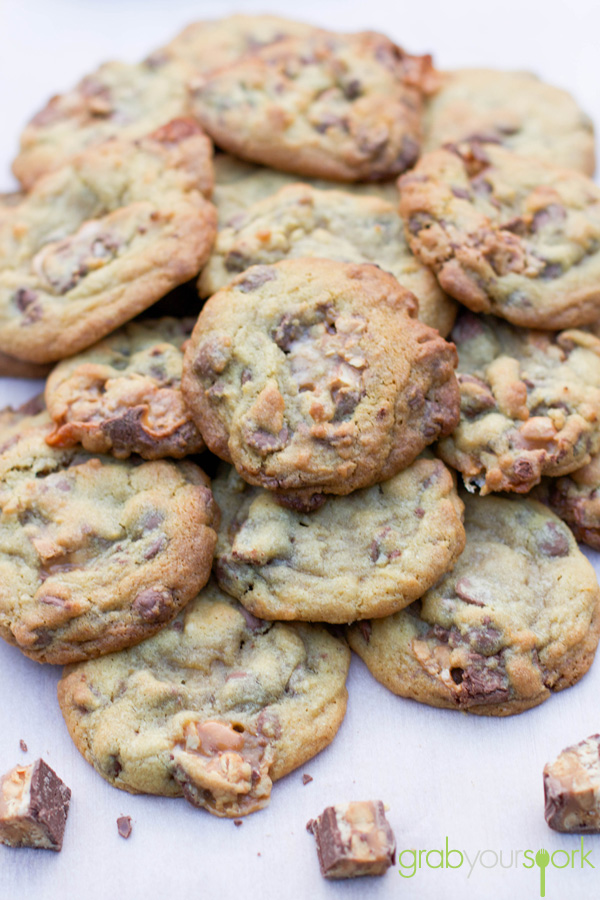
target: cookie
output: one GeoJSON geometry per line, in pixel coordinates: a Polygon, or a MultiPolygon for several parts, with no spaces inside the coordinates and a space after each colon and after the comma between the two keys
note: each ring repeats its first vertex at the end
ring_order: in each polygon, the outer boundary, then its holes
{"type": "Polygon", "coordinates": [[[556,330],[591,323],[600,318],[600,188],[583,174],[517,155],[497,145],[472,143],[452,146],[424,155],[413,171],[400,179],[400,211],[405,221],[410,247],[424,264],[434,269],[443,289],[476,312],[494,313],[519,326],[556,330]]]}
{"type": "Polygon", "coordinates": [[[0,377],[6,377],[40,379],[45,378],[51,370],[51,365],[37,364],[18,359],[7,354],[0,352],[0,377]]]}
{"type": "Polygon", "coordinates": [[[173,61],[183,64],[196,75],[236,62],[240,57],[288,37],[307,37],[318,31],[314,26],[275,15],[255,15],[235,14],[218,19],[199,21],[189,24],[168,43],[151,54],[146,63],[152,66],[161,66],[173,61]]]}
{"type": "Polygon", "coordinates": [[[0,636],[40,663],[70,663],[136,644],[165,626],[208,580],[219,518],[205,474],[193,463],[122,461],[89,455],[77,449],[52,450],[45,440],[53,425],[44,412],[31,419],[19,413],[4,413],[0,439],[0,636]]]}
{"type": "Polygon", "coordinates": [[[543,773],[545,804],[545,819],[550,828],[562,833],[600,833],[600,734],[594,734],[577,744],[565,748],[553,762],[545,765],[543,773]]]}
{"type": "Polygon", "coordinates": [[[0,351],[36,363],[55,361],[85,349],[181,284],[196,275],[209,254],[216,231],[216,212],[204,196],[212,187],[211,147],[207,137],[191,119],[176,120],[138,142],[108,141],[38,181],[22,204],[0,211],[0,351]]]}
{"type": "Polygon", "coordinates": [[[345,643],[318,626],[295,623],[265,623],[253,617],[212,583],[161,633],[134,648],[66,669],[58,688],[59,705],[76,746],[104,779],[122,790],[175,797],[183,795],[191,804],[219,816],[239,817],[268,805],[272,783],[309,760],[332,741],[344,716],[347,698],[345,686],[350,654],[345,643]]]}
{"type": "Polygon", "coordinates": [[[592,454],[600,450],[600,340],[588,333],[573,329],[556,334],[516,328],[494,317],[476,316],[466,311],[459,318],[451,334],[459,354],[458,378],[461,395],[461,421],[452,434],[441,440],[438,450],[444,461],[460,471],[469,490],[527,492],[545,475],[558,476],[577,470],[588,463],[592,454]]]}
{"type": "Polygon", "coordinates": [[[520,155],[533,157],[547,163],[593,175],[595,168],[594,130],[592,122],[568,92],[546,83],[530,72],[487,69],[460,69],[443,73],[440,89],[429,99],[425,110],[424,131],[424,151],[434,150],[445,144],[474,140],[497,143],[520,155]]]}
{"type": "Polygon", "coordinates": [[[182,385],[186,402],[211,452],[234,465],[244,480],[284,494],[304,508],[322,500],[321,492],[343,494],[385,480],[409,465],[426,445],[452,430],[458,420],[459,392],[453,369],[456,363],[455,348],[443,340],[437,332],[415,319],[415,298],[390,275],[371,265],[354,265],[319,259],[298,259],[249,268],[206,302],[185,352],[182,385]]]}
{"type": "Polygon", "coordinates": [[[349,262],[371,262],[394,275],[402,285],[416,295],[419,301],[419,318],[445,336],[451,328],[456,314],[456,304],[441,291],[434,275],[414,257],[407,244],[401,219],[394,206],[376,197],[358,196],[339,190],[322,191],[303,184],[295,184],[282,188],[272,196],[256,203],[234,217],[218,234],[213,251],[200,276],[199,291],[201,296],[209,296],[222,288],[236,275],[253,265],[274,263],[282,259],[305,257],[320,257],[349,262]]]}
{"type": "Polygon", "coordinates": [[[569,687],[583,676],[592,663],[600,632],[599,606],[600,592],[593,568],[580,551],[569,529],[541,504],[527,499],[479,498],[466,496],[465,501],[466,548],[451,573],[446,575],[416,603],[391,617],[353,625],[349,632],[349,644],[365,662],[374,677],[395,693],[434,706],[488,715],[510,715],[540,704],[556,691],[569,687]]]}
{"type": "Polygon", "coordinates": [[[134,452],[145,459],[178,458],[203,451],[204,443],[186,408],[181,391],[182,349],[194,326],[195,319],[166,318],[130,323],[83,353],[58,363],[48,380],[45,393],[46,404],[56,427],[46,440],[53,447],[71,447],[79,443],[91,453],[110,453],[118,458],[125,458],[134,452]]]}
{"type": "Polygon", "coordinates": [[[186,67],[177,63],[160,64],[156,63],[131,64],[120,62],[107,62],[80,81],[71,91],[52,97],[45,107],[36,114],[21,134],[20,149],[12,167],[14,174],[27,190],[42,176],[61,167],[72,157],[111,138],[130,140],[138,139],[176,118],[188,116],[190,112],[189,96],[186,82],[192,74],[186,67]]]}
{"type": "Polygon", "coordinates": [[[535,492],[536,498],[545,503],[568,525],[578,541],[600,551],[600,453],[595,453],[588,464],[564,477],[544,479],[535,492]]]}
{"type": "MultiPolygon", "coordinates": [[[[217,209],[220,227],[235,226],[231,219],[254,204],[271,196],[287,185],[298,183],[298,176],[241,160],[221,151],[214,156],[215,183],[212,199],[217,209]]],[[[359,195],[375,196],[397,207],[399,196],[396,179],[382,182],[356,182],[345,184],[342,190],[359,195]]],[[[340,183],[324,179],[302,178],[303,181],[320,190],[340,190],[340,183]]]]}
{"type": "Polygon", "coordinates": [[[215,557],[215,573],[221,587],[238,600],[252,613],[260,618],[345,623],[364,618],[389,615],[417,599],[454,565],[465,545],[461,502],[456,493],[452,477],[440,460],[422,458],[389,480],[342,497],[329,497],[321,508],[306,515],[280,506],[270,491],[246,485],[232,469],[222,472],[213,482],[213,491],[222,516],[215,557]]]}
{"type": "Polygon", "coordinates": [[[414,165],[420,150],[423,97],[434,81],[430,57],[411,57],[385,37],[370,31],[351,35],[320,33],[304,38],[289,38],[261,49],[230,65],[198,78],[192,87],[193,111],[219,147],[245,159],[294,173],[339,181],[386,180],[414,165]]]}

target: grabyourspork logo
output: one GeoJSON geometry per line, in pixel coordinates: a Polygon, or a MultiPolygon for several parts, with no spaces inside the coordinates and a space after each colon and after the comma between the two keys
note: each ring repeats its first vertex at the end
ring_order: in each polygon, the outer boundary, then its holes
{"type": "Polygon", "coordinates": [[[540,897],[545,897],[546,877],[547,871],[553,867],[558,869],[596,867],[590,860],[592,850],[584,851],[584,839],[582,835],[579,847],[570,851],[563,849],[556,849],[551,853],[545,849],[541,849],[536,852],[530,849],[522,850],[505,850],[495,851],[491,849],[479,850],[475,853],[451,848],[446,835],[444,848],[422,849],[423,850],[407,849],[399,850],[398,856],[399,874],[404,878],[414,878],[421,869],[464,869],[466,877],[470,878],[476,866],[480,866],[484,869],[492,869],[499,866],[505,869],[514,868],[532,869],[539,866],[540,879],[539,883],[540,897]]]}

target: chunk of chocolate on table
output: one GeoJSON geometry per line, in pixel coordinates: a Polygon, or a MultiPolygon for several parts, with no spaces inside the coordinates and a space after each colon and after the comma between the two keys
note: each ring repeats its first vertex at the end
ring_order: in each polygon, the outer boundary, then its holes
{"type": "Polygon", "coordinates": [[[553,829],[560,832],[581,833],[600,833],[600,734],[595,734],[577,744],[564,749],[553,763],[547,764],[544,768],[545,816],[547,824],[553,829]]]}
{"type": "Polygon", "coordinates": [[[62,847],[64,832],[70,803],[71,791],[41,758],[28,766],[16,766],[0,780],[0,842],[12,847],[27,847],[60,851],[62,847]]]}
{"type": "Polygon", "coordinates": [[[122,816],[117,819],[117,825],[118,833],[122,838],[127,839],[131,836],[132,831],[131,816],[122,816]]]}
{"type": "Polygon", "coordinates": [[[325,878],[337,879],[371,875],[383,875],[394,862],[396,845],[394,835],[385,815],[384,804],[380,801],[346,803],[326,808],[318,818],[307,823],[307,829],[315,836],[321,872],[325,878]]]}

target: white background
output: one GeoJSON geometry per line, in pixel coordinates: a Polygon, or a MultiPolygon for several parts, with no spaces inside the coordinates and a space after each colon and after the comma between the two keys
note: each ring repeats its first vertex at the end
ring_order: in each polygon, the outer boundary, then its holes
{"type": "MultiPolygon", "coordinates": [[[[139,898],[248,898],[409,898],[435,900],[448,896],[521,900],[539,897],[539,869],[476,868],[468,879],[468,864],[455,871],[423,869],[407,882],[392,868],[383,879],[361,879],[352,883],[326,883],[320,879],[313,839],[304,830],[305,822],[329,804],[354,799],[382,798],[388,805],[399,848],[432,849],[443,845],[444,838],[473,858],[478,850],[502,850],[504,863],[510,862],[510,850],[576,848],[580,838],[556,835],[546,827],[543,816],[542,767],[566,745],[600,730],[600,661],[579,685],[518,717],[496,720],[431,709],[393,696],[375,682],[356,658],[352,663],[348,716],[331,748],[274,787],[270,808],[246,818],[241,828],[175,800],[129,796],[110,787],[90,768],[69,741],[55,697],[58,668],[41,667],[4,644],[0,648],[0,772],[43,755],[73,789],[73,800],[62,854],[0,847],[0,900],[139,898]],[[118,837],[115,821],[120,814],[132,815],[134,831],[128,842],[118,837]],[[302,771],[310,772],[315,781],[303,787],[302,771]],[[29,754],[19,752],[21,737],[29,744],[29,754]]],[[[586,0],[534,2],[511,0],[369,0],[361,3],[338,0],[306,0],[302,3],[153,0],[0,0],[0,191],[12,188],[9,166],[21,127],[52,93],[66,89],[101,62],[113,58],[135,61],[168,39],[189,21],[239,11],[279,11],[342,30],[365,28],[384,30],[412,52],[433,52],[440,67],[478,65],[528,69],[572,91],[600,127],[599,58],[600,4],[586,0]]],[[[547,870],[546,896],[552,900],[597,898],[600,885],[600,836],[585,840],[596,870],[547,870]]],[[[0,404],[17,403],[36,392],[36,384],[0,379],[0,404]]]]}

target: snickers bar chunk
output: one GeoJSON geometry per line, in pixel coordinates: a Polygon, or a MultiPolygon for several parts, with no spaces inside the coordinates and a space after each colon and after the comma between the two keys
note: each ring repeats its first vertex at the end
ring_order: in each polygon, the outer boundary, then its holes
{"type": "Polygon", "coordinates": [[[598,643],[600,626],[598,581],[589,562],[585,559],[568,527],[541,504],[525,498],[475,497],[464,493],[466,546],[455,566],[419,599],[393,615],[354,623],[348,630],[349,645],[361,657],[375,678],[396,694],[434,706],[477,714],[504,716],[520,713],[547,700],[552,694],[576,683],[590,668],[598,643]]]}
{"type": "Polygon", "coordinates": [[[600,734],[595,734],[577,744],[564,749],[553,763],[547,764],[544,768],[545,816],[547,824],[556,831],[571,833],[600,833],[600,734]]]}
{"type": "Polygon", "coordinates": [[[71,791],[41,758],[37,761],[27,766],[16,766],[1,779],[0,786],[0,842],[12,847],[27,847],[61,851],[71,795],[71,791]]]}
{"type": "Polygon", "coordinates": [[[321,872],[325,878],[338,879],[370,875],[383,875],[394,862],[396,845],[394,835],[385,815],[383,802],[379,801],[353,802],[327,807],[317,819],[309,821],[306,828],[315,836],[321,872]]]}

